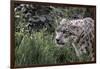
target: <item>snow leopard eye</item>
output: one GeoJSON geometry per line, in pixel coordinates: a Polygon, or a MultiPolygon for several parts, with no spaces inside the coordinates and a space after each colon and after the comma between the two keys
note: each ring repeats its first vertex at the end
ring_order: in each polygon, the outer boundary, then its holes
{"type": "Polygon", "coordinates": [[[68,34],[69,32],[69,30],[65,30],[67,29],[61,31],[63,32],[61,33],[66,34],[64,33],[68,34]]]}
{"type": "Polygon", "coordinates": [[[65,33],[68,31],[64,30],[61,32],[65,33]]]}

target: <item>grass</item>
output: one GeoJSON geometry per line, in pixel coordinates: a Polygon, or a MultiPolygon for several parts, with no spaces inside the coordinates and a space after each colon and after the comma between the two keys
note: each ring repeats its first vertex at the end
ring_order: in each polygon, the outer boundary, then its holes
{"type": "MultiPolygon", "coordinates": [[[[71,45],[70,47],[70,42],[68,46],[61,48],[57,47],[55,43],[54,38],[52,34],[45,33],[42,31],[38,32],[34,32],[30,35],[31,34],[25,34],[16,32],[15,34],[16,40],[15,56],[15,60],[16,58],[15,63],[17,65],[23,65],[38,64],[54,64],[65,63],[74,62],[78,62],[79,60],[75,54],[75,52],[73,48],[72,47],[71,45]]],[[[83,57],[85,57],[84,55],[83,57]]]]}

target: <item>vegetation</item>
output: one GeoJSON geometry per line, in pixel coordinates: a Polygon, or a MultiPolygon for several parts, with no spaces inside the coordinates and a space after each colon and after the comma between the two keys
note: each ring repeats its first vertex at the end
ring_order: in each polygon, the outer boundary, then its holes
{"type": "MultiPolygon", "coordinates": [[[[38,64],[53,64],[64,63],[73,62],[77,62],[80,60],[77,57],[73,48],[70,44],[70,43],[65,47],[61,48],[57,47],[55,43],[55,30],[57,26],[58,25],[60,20],[63,18],[73,19],[84,18],[85,15],[85,17],[88,16],[86,15],[91,16],[87,10],[89,8],[80,7],[82,8],[76,7],[66,7],[66,8],[50,6],[43,6],[28,4],[20,4],[16,6],[15,7],[14,11],[15,13],[14,17],[15,21],[15,64],[17,65],[21,65],[38,64]],[[86,14],[87,12],[88,14],[86,14]]],[[[83,55],[82,57],[83,57],[82,61],[88,61],[84,59],[89,58],[87,57],[83,55]]]]}

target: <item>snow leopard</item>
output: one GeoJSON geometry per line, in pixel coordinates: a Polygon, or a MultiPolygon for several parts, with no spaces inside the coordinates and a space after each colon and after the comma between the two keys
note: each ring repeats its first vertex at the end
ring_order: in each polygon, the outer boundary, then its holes
{"type": "Polygon", "coordinates": [[[75,51],[77,56],[80,58],[81,55],[85,53],[88,53],[91,59],[89,60],[94,61],[93,47],[94,43],[94,35],[95,37],[94,32],[94,21],[91,17],[87,17],[85,18],[79,19],[75,19],[71,20],[64,18],[60,21],[60,23],[57,28],[55,32],[56,32],[55,41],[57,45],[57,46],[61,47],[65,47],[66,46],[67,48],[67,43],[69,43],[70,42],[73,47],[75,51]]]}

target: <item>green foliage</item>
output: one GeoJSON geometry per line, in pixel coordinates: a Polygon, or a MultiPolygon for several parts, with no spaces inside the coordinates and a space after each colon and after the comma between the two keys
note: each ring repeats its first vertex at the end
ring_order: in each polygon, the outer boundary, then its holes
{"type": "MultiPolygon", "coordinates": [[[[41,32],[37,32],[29,36],[29,34],[24,35],[22,40],[18,42],[20,42],[20,45],[18,43],[17,41],[16,46],[18,45],[19,45],[18,47],[16,47],[16,55],[15,53],[16,57],[16,65],[29,64],[51,64],[62,63],[71,62],[78,61],[77,57],[76,57],[74,52],[73,49],[74,48],[62,48],[56,47],[55,43],[54,42],[54,38],[53,40],[52,35],[49,35],[45,36],[47,35],[43,33],[43,31],[41,32]],[[69,55],[71,56],[68,56],[69,55]]],[[[17,39],[21,40],[19,39],[21,39],[21,35],[19,38],[18,36],[20,35],[17,35],[17,39]]]]}

